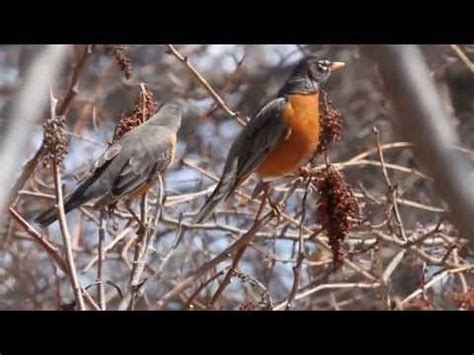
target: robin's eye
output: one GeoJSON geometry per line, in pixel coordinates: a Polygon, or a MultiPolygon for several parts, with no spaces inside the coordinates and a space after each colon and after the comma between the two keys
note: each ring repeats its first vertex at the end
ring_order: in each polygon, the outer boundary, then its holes
{"type": "Polygon", "coordinates": [[[317,62],[316,69],[317,67],[318,72],[323,73],[328,71],[331,63],[327,60],[321,60],[317,62]]]}
{"type": "Polygon", "coordinates": [[[318,71],[322,73],[326,72],[327,70],[328,72],[329,67],[324,63],[318,63],[317,68],[318,71]]]}

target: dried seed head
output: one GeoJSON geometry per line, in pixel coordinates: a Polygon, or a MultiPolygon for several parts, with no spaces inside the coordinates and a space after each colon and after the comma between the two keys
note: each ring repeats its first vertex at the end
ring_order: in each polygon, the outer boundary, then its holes
{"type": "Polygon", "coordinates": [[[318,153],[327,151],[330,145],[340,141],[342,137],[342,133],[343,123],[341,114],[336,110],[333,107],[332,101],[329,99],[328,95],[325,91],[321,90],[319,98],[320,124],[320,143],[318,147],[318,153]]]}
{"type": "Polygon", "coordinates": [[[417,297],[406,304],[404,307],[405,310],[417,311],[426,310],[433,310],[433,307],[430,302],[426,299],[422,297],[417,297]]]}
{"type": "Polygon", "coordinates": [[[133,69],[131,63],[131,61],[127,55],[127,51],[126,46],[116,45],[106,45],[105,50],[108,55],[112,55],[115,59],[126,79],[130,79],[132,75],[133,69]]]}
{"type": "MultiPolygon", "coordinates": [[[[273,309],[273,301],[269,292],[263,284],[251,275],[244,273],[234,269],[230,269],[231,276],[239,278],[242,283],[260,295],[258,302],[259,309],[264,310],[269,310],[273,309]]],[[[252,309],[256,309],[257,305],[250,303],[254,308],[252,309]]]]}
{"type": "Polygon", "coordinates": [[[451,294],[451,298],[458,308],[461,308],[467,310],[474,310],[474,287],[469,287],[469,288],[466,293],[460,292],[454,292],[451,294]]]}
{"type": "Polygon", "coordinates": [[[352,224],[351,219],[356,217],[358,209],[357,201],[353,195],[349,185],[345,181],[343,175],[333,167],[330,166],[318,172],[315,177],[313,182],[319,196],[319,203],[316,210],[316,215],[321,224],[322,228],[326,230],[329,238],[329,243],[332,249],[333,255],[333,261],[336,267],[340,265],[344,256],[342,244],[344,240],[352,228],[352,224]]]}
{"type": "Polygon", "coordinates": [[[156,111],[157,107],[155,103],[153,94],[145,85],[141,85],[140,91],[135,101],[134,107],[132,112],[123,116],[117,125],[114,134],[111,144],[115,142],[119,139],[126,133],[151,118],[156,111]]]}
{"type": "Polygon", "coordinates": [[[53,116],[55,117],[48,118],[43,125],[44,133],[44,145],[45,153],[42,160],[44,166],[48,167],[53,161],[58,167],[63,168],[63,161],[67,151],[68,137],[65,130],[65,116],[53,116]]]}
{"type": "Polygon", "coordinates": [[[245,302],[240,305],[239,310],[244,311],[249,311],[256,310],[256,305],[251,302],[245,302]]]}

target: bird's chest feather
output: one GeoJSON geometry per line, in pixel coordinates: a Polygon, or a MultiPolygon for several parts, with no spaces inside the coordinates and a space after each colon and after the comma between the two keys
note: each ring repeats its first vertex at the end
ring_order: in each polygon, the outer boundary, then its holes
{"type": "Polygon", "coordinates": [[[297,169],[309,159],[315,151],[319,142],[320,131],[319,108],[319,98],[317,94],[309,95],[302,95],[298,94],[288,96],[288,102],[281,118],[289,128],[287,134],[277,146],[274,150],[261,165],[258,170],[259,175],[264,177],[284,175],[297,169]]]}

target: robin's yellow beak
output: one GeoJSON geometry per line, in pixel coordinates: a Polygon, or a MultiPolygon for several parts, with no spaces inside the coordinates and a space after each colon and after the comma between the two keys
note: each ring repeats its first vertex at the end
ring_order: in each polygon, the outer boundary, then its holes
{"type": "Polygon", "coordinates": [[[333,71],[337,70],[344,67],[346,64],[343,62],[332,62],[331,67],[330,65],[330,70],[333,71]]]}

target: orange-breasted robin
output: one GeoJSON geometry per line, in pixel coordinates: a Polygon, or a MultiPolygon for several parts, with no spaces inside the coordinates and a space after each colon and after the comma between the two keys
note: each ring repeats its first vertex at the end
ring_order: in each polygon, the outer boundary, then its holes
{"type": "MultiPolygon", "coordinates": [[[[155,182],[159,175],[165,172],[174,159],[177,136],[181,123],[182,112],[180,105],[173,103],[167,103],[158,112],[146,122],[124,134],[119,140],[108,148],[97,161],[89,175],[65,200],[64,208],[66,213],[93,199],[98,199],[93,206],[97,209],[112,205],[125,196],[140,196],[155,182]]],[[[58,217],[57,207],[53,206],[34,220],[42,225],[46,226],[54,222],[58,217]]]]}
{"type": "Polygon", "coordinates": [[[228,154],[222,175],[214,191],[193,220],[194,223],[199,223],[210,214],[220,201],[228,199],[236,188],[255,171],[262,180],[269,180],[296,171],[310,159],[317,149],[320,139],[319,94],[321,85],[328,79],[332,71],[341,68],[346,64],[339,62],[334,62],[314,56],[308,56],[299,62],[288,79],[275,98],[260,109],[244,128],[234,142],[228,154]]]}

